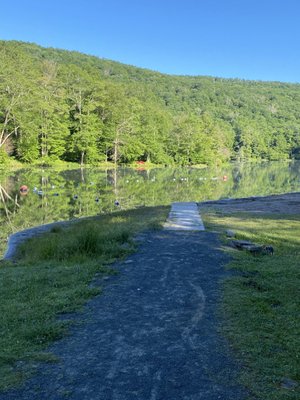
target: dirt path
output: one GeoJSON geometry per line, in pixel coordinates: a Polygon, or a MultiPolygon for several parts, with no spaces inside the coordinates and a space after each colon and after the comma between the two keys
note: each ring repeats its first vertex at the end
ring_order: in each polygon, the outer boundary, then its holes
{"type": "Polygon", "coordinates": [[[220,299],[221,280],[225,277],[223,266],[229,259],[219,248],[219,243],[214,233],[162,231],[139,236],[139,251],[114,267],[121,272],[104,281],[93,282],[104,287],[104,293],[88,302],[83,314],[74,314],[75,323],[69,336],[54,344],[50,349],[61,359],[58,363],[41,365],[36,375],[21,388],[0,395],[0,400],[24,399],[37,400],[194,400],[244,400],[247,394],[237,383],[236,375],[238,367],[233,360],[223,339],[218,333],[219,323],[216,317],[217,304],[220,299]]]}

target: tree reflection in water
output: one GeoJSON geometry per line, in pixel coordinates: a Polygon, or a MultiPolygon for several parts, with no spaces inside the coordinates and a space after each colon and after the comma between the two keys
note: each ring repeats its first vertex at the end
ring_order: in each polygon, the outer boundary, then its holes
{"type": "Polygon", "coordinates": [[[0,241],[0,253],[3,253],[6,246],[7,237],[12,233],[26,228],[55,221],[71,219],[145,206],[168,205],[175,201],[194,201],[198,202],[222,198],[233,198],[266,195],[296,191],[300,191],[300,161],[295,162],[280,162],[233,164],[218,168],[156,168],[151,170],[122,168],[105,170],[94,168],[58,171],[51,169],[38,170],[34,169],[24,169],[16,171],[0,171],[0,220],[1,224],[0,241]],[[21,195],[20,186],[25,184],[28,188],[28,195],[21,195]]]}

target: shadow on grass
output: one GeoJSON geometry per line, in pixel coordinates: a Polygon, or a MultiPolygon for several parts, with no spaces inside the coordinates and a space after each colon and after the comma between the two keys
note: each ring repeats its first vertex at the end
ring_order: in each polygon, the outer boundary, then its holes
{"type": "Polygon", "coordinates": [[[45,352],[47,345],[67,334],[70,321],[58,320],[56,316],[78,310],[88,299],[100,293],[102,288],[89,286],[95,274],[100,276],[115,273],[108,265],[115,260],[124,257],[135,249],[133,237],[142,230],[158,229],[166,219],[168,212],[168,207],[150,207],[127,211],[122,211],[107,215],[81,220],[65,228],[55,226],[52,231],[31,239],[21,245],[18,251],[16,262],[3,261],[0,265],[0,327],[1,331],[0,340],[0,389],[15,385],[31,373],[33,367],[38,360],[53,362],[53,356],[45,352]]]}

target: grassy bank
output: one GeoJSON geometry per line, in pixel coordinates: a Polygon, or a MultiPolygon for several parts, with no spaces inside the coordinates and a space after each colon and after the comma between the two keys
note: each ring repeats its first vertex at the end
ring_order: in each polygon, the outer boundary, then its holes
{"type": "Polygon", "coordinates": [[[81,221],[65,229],[57,227],[47,234],[30,240],[20,248],[18,263],[1,262],[0,268],[0,389],[4,389],[19,382],[31,372],[34,365],[37,361],[54,361],[52,355],[45,352],[47,345],[67,333],[70,321],[57,319],[58,315],[78,310],[87,300],[100,292],[101,288],[93,288],[88,285],[95,275],[109,274],[113,273],[109,266],[110,262],[125,256],[134,250],[133,236],[142,230],[157,228],[166,218],[168,211],[167,207],[153,207],[121,212],[81,221]]]}
{"type": "MultiPolygon", "coordinates": [[[[136,162],[124,164],[116,164],[110,161],[104,161],[91,164],[87,163],[83,165],[77,162],[73,162],[53,159],[49,158],[41,158],[30,163],[21,162],[11,157],[9,157],[0,153],[0,170],[5,170],[8,168],[12,170],[16,169],[39,168],[51,168],[59,170],[86,168],[113,169],[122,167],[138,169],[144,169],[146,170],[154,168],[161,168],[167,166],[164,164],[156,164],[149,162],[136,162]]],[[[196,165],[192,168],[205,168],[208,166],[205,164],[201,165],[196,165]]],[[[168,165],[173,167],[173,164],[168,165]]]]}
{"type": "Polygon", "coordinates": [[[274,255],[253,255],[246,251],[230,250],[233,259],[228,268],[238,273],[227,279],[225,286],[223,309],[225,325],[224,331],[242,363],[241,378],[242,383],[249,387],[257,399],[268,400],[295,400],[300,398],[300,322],[299,318],[300,302],[299,290],[300,284],[300,273],[299,269],[300,261],[300,216],[282,215],[263,215],[239,213],[227,214],[207,210],[202,213],[207,227],[213,230],[223,232],[227,229],[231,229],[235,232],[238,239],[244,239],[260,244],[272,245],[275,250],[274,255]]]}

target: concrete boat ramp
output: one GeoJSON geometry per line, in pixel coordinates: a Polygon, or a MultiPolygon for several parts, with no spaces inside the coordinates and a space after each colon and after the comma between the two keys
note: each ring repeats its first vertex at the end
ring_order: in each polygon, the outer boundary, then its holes
{"type": "Polygon", "coordinates": [[[199,231],[203,231],[205,230],[196,202],[174,202],[172,204],[168,219],[164,225],[164,230],[170,230],[199,231]]]}

